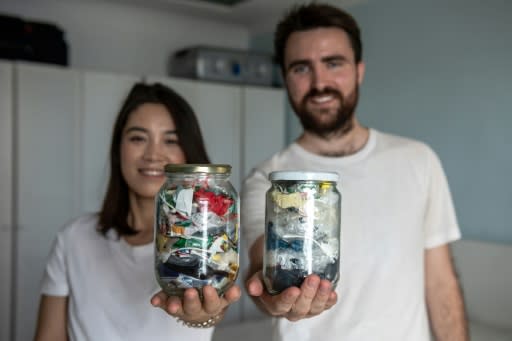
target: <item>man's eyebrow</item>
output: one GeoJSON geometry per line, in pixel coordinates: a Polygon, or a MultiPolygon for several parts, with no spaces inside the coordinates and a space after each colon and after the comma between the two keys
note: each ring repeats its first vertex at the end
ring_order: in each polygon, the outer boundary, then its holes
{"type": "MultiPolygon", "coordinates": [[[[348,61],[348,59],[346,56],[339,54],[334,54],[336,55],[332,55],[326,56],[321,58],[322,62],[341,61],[348,61]]],[[[288,65],[287,70],[289,70],[294,67],[298,65],[310,65],[311,61],[307,59],[299,59],[293,61],[288,65]]]]}
{"type": "Polygon", "coordinates": [[[321,59],[323,62],[340,61],[345,61],[349,60],[343,55],[335,54],[337,55],[334,55],[326,56],[321,59]]]}

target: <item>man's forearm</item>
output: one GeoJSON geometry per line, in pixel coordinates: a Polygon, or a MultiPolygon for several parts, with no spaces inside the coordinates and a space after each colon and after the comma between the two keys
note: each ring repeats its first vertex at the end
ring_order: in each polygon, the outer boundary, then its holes
{"type": "Polygon", "coordinates": [[[426,296],[431,326],[435,337],[437,341],[468,341],[469,337],[463,296],[451,259],[449,248],[446,245],[434,251],[433,257],[427,257],[426,290],[426,296]],[[439,262],[440,258],[443,261],[439,262]]]}
{"type": "Polygon", "coordinates": [[[461,291],[457,281],[456,281],[449,286],[445,286],[441,288],[430,298],[428,303],[431,322],[434,335],[438,341],[469,341],[467,323],[464,305],[461,291]]]}

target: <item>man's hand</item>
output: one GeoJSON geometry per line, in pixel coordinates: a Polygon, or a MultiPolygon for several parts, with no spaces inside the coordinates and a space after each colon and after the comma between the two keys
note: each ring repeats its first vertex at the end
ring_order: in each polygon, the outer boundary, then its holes
{"type": "Polygon", "coordinates": [[[304,318],[315,316],[332,307],[337,301],[337,295],[332,289],[331,283],[326,280],[322,280],[316,275],[311,275],[306,278],[300,288],[296,287],[291,287],[276,295],[271,295],[266,292],[262,279],[262,274],[259,270],[249,278],[246,283],[246,287],[248,292],[259,306],[271,315],[284,317],[291,321],[297,321],[304,318]]]}
{"type": "Polygon", "coordinates": [[[203,322],[215,316],[222,316],[229,305],[237,301],[240,297],[241,291],[238,286],[234,285],[226,291],[222,297],[219,297],[216,290],[210,286],[203,287],[203,299],[202,302],[196,289],[190,288],[185,291],[183,299],[176,296],[169,296],[162,291],[159,292],[151,298],[151,304],[162,309],[172,316],[187,322],[203,322]]]}

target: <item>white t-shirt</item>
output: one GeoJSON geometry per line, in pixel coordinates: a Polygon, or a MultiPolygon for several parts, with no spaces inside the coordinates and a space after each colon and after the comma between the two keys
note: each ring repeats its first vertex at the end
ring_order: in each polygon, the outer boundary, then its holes
{"type": "Polygon", "coordinates": [[[430,339],[428,319],[426,310],[424,280],[424,251],[461,238],[447,182],[439,160],[433,151],[423,143],[383,133],[370,129],[369,141],[358,153],[344,157],[325,157],[308,152],[295,143],[255,168],[244,184],[241,203],[242,234],[250,246],[264,231],[265,193],[271,186],[267,176],[271,171],[282,170],[335,171],[340,177],[338,188],[342,196],[341,229],[340,279],[337,286],[338,302],[334,307],[316,317],[293,322],[280,318],[275,320],[274,340],[342,340],[346,341],[407,340],[421,341],[430,339]]]}
{"type": "Polygon", "coordinates": [[[183,326],[161,309],[153,307],[150,303],[151,296],[160,290],[155,278],[154,267],[154,247],[152,243],[140,246],[131,246],[123,239],[116,238],[117,233],[112,229],[106,238],[96,230],[98,220],[96,215],[88,215],[77,219],[60,231],[57,237],[48,261],[42,283],[42,294],[53,296],[69,296],[68,313],[68,334],[71,340],[106,340],[110,341],[121,340],[178,340],[210,340],[214,329],[196,329],[183,326]]]}

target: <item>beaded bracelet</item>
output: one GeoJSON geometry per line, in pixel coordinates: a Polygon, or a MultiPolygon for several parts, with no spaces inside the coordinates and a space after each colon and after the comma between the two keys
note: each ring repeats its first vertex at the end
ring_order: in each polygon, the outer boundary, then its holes
{"type": "Polygon", "coordinates": [[[209,318],[208,320],[201,322],[189,322],[185,321],[180,318],[177,318],[177,321],[182,323],[185,326],[192,328],[208,328],[212,327],[218,323],[222,315],[223,314],[219,314],[209,318]]]}

